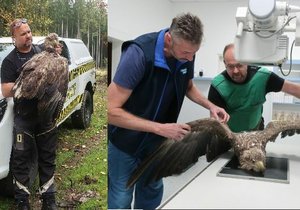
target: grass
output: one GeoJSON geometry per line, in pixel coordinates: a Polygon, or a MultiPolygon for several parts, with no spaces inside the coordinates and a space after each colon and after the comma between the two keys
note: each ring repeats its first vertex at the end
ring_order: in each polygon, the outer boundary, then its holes
{"type": "Polygon", "coordinates": [[[94,97],[94,113],[92,119],[91,126],[85,130],[70,129],[69,122],[66,122],[61,128],[60,133],[60,137],[63,143],[60,145],[59,154],[57,160],[58,172],[57,177],[59,181],[58,196],[61,200],[66,201],[76,206],[76,209],[107,209],[107,155],[107,144],[106,128],[107,124],[106,105],[106,75],[104,70],[98,72],[97,77],[98,82],[96,91],[94,97]]]}
{"type": "Polygon", "coordinates": [[[11,198],[1,197],[0,198],[0,209],[3,210],[14,209],[10,206],[12,206],[12,202],[13,202],[11,198]]]}
{"type": "Polygon", "coordinates": [[[90,154],[84,158],[83,163],[73,170],[68,177],[69,180],[73,180],[74,182],[73,186],[70,186],[70,183],[66,182],[60,187],[74,188],[80,193],[90,192],[86,196],[81,199],[88,199],[89,196],[95,196],[88,200],[77,207],[77,209],[106,209],[106,187],[100,188],[106,185],[106,169],[102,163],[106,164],[106,161],[104,161],[99,158],[103,152],[97,148],[90,152],[90,154]],[[96,192],[94,194],[91,192],[96,192]]]}
{"type": "MultiPolygon", "coordinates": [[[[107,125],[106,92],[107,86],[106,81],[106,70],[97,70],[97,88],[94,97],[94,111],[90,127],[84,130],[73,129],[70,120],[65,121],[59,128],[59,142],[56,163],[57,167],[55,176],[55,180],[57,189],[57,200],[61,209],[89,209],[94,210],[103,209],[107,209],[107,138],[106,131],[107,125]]],[[[14,202],[12,198],[8,198],[0,197],[0,210],[4,210],[14,209],[14,202]]],[[[31,190],[32,196],[31,201],[32,209],[39,209],[41,204],[36,193],[38,185],[37,182],[31,190]]]]}

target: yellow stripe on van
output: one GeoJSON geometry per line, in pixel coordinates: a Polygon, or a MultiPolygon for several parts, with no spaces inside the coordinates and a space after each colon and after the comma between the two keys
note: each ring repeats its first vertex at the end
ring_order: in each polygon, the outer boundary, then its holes
{"type": "Polygon", "coordinates": [[[91,61],[93,62],[90,62],[74,69],[72,69],[69,73],[69,81],[71,81],[77,77],[78,76],[90,70],[91,69],[95,68],[95,61],[91,61]]]}
{"type": "Polygon", "coordinates": [[[57,122],[60,122],[61,121],[68,116],[77,105],[82,102],[83,98],[83,94],[82,94],[80,95],[79,95],[66,107],[62,110],[58,118],[57,122]]]}

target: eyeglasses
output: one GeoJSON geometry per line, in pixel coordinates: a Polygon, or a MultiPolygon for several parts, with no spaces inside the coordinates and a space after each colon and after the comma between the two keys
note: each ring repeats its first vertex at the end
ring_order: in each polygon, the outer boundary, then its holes
{"type": "Polygon", "coordinates": [[[228,64],[227,63],[226,68],[230,70],[234,70],[235,68],[240,69],[244,66],[244,65],[240,63],[235,63],[237,64],[228,64]]]}
{"type": "Polygon", "coordinates": [[[25,18],[21,19],[15,23],[14,22],[13,29],[19,28],[22,24],[23,24],[27,23],[27,19],[23,19],[25,18]]]}

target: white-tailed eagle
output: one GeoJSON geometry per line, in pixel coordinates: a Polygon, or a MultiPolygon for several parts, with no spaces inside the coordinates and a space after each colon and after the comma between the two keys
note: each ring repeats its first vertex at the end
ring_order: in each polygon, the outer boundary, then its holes
{"type": "Polygon", "coordinates": [[[68,63],[67,59],[59,55],[55,48],[61,47],[57,34],[51,33],[45,38],[44,45],[44,51],[35,55],[22,66],[21,72],[13,87],[14,95],[14,100],[31,99],[37,99],[37,108],[38,114],[41,119],[51,117],[53,117],[53,122],[57,119],[59,114],[63,107],[68,87],[68,63]]]}
{"type": "Polygon", "coordinates": [[[257,172],[264,172],[266,165],[266,144],[270,141],[274,141],[280,133],[282,138],[288,135],[290,136],[296,133],[300,133],[298,129],[300,129],[300,122],[292,121],[270,121],[264,130],[234,133],[228,127],[228,126],[212,118],[206,118],[193,121],[188,123],[191,127],[191,132],[180,141],[175,141],[171,139],[166,139],[156,151],[143,161],[133,173],[128,181],[127,186],[132,187],[143,173],[147,170],[151,170],[148,177],[146,184],[152,181],[156,181],[164,177],[182,173],[193,164],[198,161],[199,156],[206,154],[207,161],[210,161],[218,155],[216,142],[229,142],[239,160],[240,168],[247,170],[253,170],[257,172]]]}

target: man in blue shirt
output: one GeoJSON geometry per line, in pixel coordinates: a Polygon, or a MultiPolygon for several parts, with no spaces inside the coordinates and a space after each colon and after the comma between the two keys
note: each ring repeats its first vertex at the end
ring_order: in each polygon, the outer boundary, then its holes
{"type": "MultiPolygon", "coordinates": [[[[142,35],[134,40],[123,43],[121,58],[113,81],[108,88],[108,120],[109,124],[108,133],[109,142],[108,151],[108,209],[130,209],[133,195],[135,191],[134,208],[147,209],[154,209],[160,204],[163,192],[163,185],[162,180],[145,185],[144,180],[146,176],[142,176],[133,189],[125,187],[130,176],[139,163],[159,146],[166,137],[178,141],[190,132],[190,125],[176,123],[185,95],[196,103],[210,110],[211,116],[227,123],[229,115],[221,108],[208,101],[195,86],[193,82],[195,53],[199,50],[203,34],[203,25],[197,16],[187,13],[174,18],[170,27],[161,31],[142,35]]],[[[206,151],[206,144],[203,148],[203,155],[206,151]]]]}

